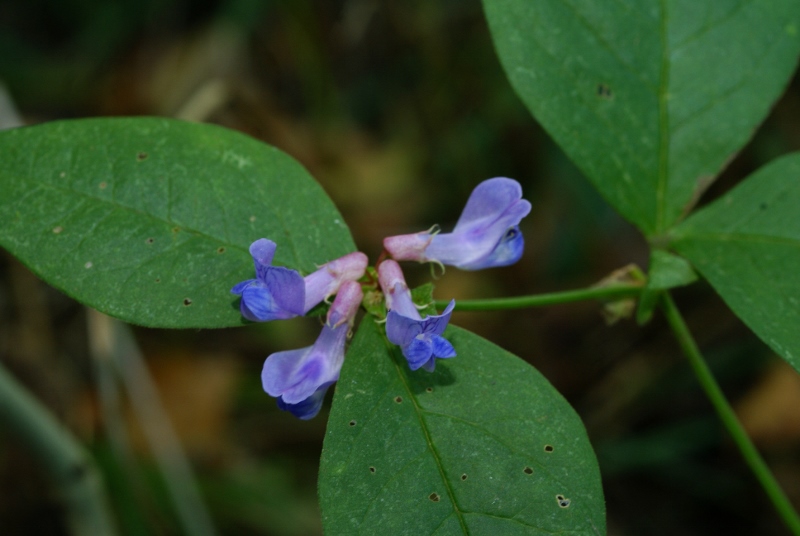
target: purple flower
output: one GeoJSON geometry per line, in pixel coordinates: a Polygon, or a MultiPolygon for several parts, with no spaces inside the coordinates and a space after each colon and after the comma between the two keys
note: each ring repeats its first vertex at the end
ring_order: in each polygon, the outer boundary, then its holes
{"type": "Polygon", "coordinates": [[[305,284],[303,278],[297,271],[283,267],[275,267],[271,265],[277,245],[270,240],[262,238],[252,243],[249,249],[255,264],[256,278],[244,281],[233,287],[231,292],[242,296],[240,307],[242,315],[250,321],[268,321],[278,319],[285,319],[304,314],[305,292],[305,284]]]}
{"type": "Polygon", "coordinates": [[[253,257],[256,269],[256,278],[242,282],[233,287],[231,292],[242,296],[240,308],[243,316],[252,321],[266,321],[290,318],[305,314],[324,299],[336,293],[343,282],[356,280],[363,276],[368,261],[365,254],[358,252],[351,253],[324,265],[304,279],[297,271],[283,267],[270,266],[276,249],[276,243],[266,239],[259,239],[250,245],[250,252],[253,257]]]}
{"type": "Polygon", "coordinates": [[[524,240],[517,224],[531,211],[531,204],[522,198],[521,186],[513,179],[500,177],[483,181],[473,191],[452,233],[425,232],[384,238],[384,248],[396,261],[412,260],[450,265],[466,270],[473,270],[510,265],[518,261],[524,250],[524,240]]]}
{"type": "Polygon", "coordinates": [[[282,397],[277,397],[277,404],[280,409],[284,411],[288,411],[301,420],[307,420],[311,419],[317,415],[321,408],[328,389],[333,382],[321,386],[311,396],[300,402],[293,404],[285,403],[282,397]]]}
{"type": "Polygon", "coordinates": [[[447,358],[454,357],[456,353],[452,345],[441,336],[448,324],[455,303],[453,299],[441,315],[432,315],[423,319],[414,304],[400,267],[394,260],[386,260],[378,266],[379,281],[384,293],[388,310],[385,332],[389,341],[400,346],[411,370],[422,368],[431,372],[435,370],[435,358],[447,358]]]}
{"type": "Polygon", "coordinates": [[[344,359],[345,341],[363,296],[360,284],[353,281],[346,281],[341,286],[328,312],[327,319],[322,331],[314,345],[301,349],[274,353],[266,359],[262,372],[262,386],[269,395],[278,398],[278,404],[281,409],[288,410],[301,419],[310,419],[318,413],[327,388],[337,380],[344,359]]]}

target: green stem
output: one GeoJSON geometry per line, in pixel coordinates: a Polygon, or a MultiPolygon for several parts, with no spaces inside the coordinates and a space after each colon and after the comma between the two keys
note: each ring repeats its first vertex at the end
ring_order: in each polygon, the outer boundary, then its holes
{"type": "MultiPolygon", "coordinates": [[[[641,284],[616,284],[607,286],[533,295],[492,299],[456,300],[455,311],[485,311],[539,307],[572,302],[591,300],[611,300],[638,296],[644,288],[641,284]]],[[[436,307],[440,309],[446,307],[449,301],[436,300],[436,307]]]]}
{"type": "Polygon", "coordinates": [[[787,527],[796,536],[800,536],[800,518],[747,434],[735,414],[703,358],[690,332],[669,293],[663,293],[662,309],[683,351],[687,357],[697,377],[700,384],[741,453],[745,461],[754,474],[787,527]]]}
{"type": "Polygon", "coordinates": [[[65,427],[54,418],[46,408],[23,387],[16,380],[6,369],[0,366],[0,421],[18,437],[46,470],[62,495],[71,532],[76,535],[114,535],[116,531],[109,511],[100,473],[82,446],[65,427]]]}

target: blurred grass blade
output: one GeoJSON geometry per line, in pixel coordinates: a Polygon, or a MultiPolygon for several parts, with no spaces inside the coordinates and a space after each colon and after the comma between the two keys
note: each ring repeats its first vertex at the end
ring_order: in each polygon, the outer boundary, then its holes
{"type": "Polygon", "coordinates": [[[89,311],[89,327],[94,344],[97,353],[112,361],[126,389],[131,405],[163,477],[173,503],[178,518],[186,534],[192,536],[212,536],[217,533],[202,498],[189,461],[161,403],[159,394],[128,326],[96,311],[89,311]]]}

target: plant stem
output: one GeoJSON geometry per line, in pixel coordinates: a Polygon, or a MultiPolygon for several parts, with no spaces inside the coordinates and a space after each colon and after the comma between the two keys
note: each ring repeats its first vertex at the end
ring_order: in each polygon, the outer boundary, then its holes
{"type": "Polygon", "coordinates": [[[77,535],[114,535],[116,531],[110,514],[101,476],[93,461],[65,426],[56,420],[44,406],[36,399],[4,368],[0,365],[0,421],[18,437],[46,470],[54,483],[58,487],[64,501],[67,518],[71,533],[77,535]]]}
{"type": "MultiPolygon", "coordinates": [[[[615,285],[592,287],[583,289],[507,298],[467,300],[456,300],[455,311],[485,311],[539,307],[564,303],[591,300],[611,300],[638,296],[644,288],[641,284],[615,284],[615,285]]],[[[438,300],[434,303],[438,309],[446,307],[449,301],[438,300]]]]}
{"type": "Polygon", "coordinates": [[[790,502],[742,426],[701,354],[690,332],[669,293],[665,292],[662,299],[662,309],[679,343],[695,373],[701,386],[717,412],[720,419],[739,449],[745,461],[752,471],[788,528],[796,536],[800,536],[800,518],[790,502]]]}

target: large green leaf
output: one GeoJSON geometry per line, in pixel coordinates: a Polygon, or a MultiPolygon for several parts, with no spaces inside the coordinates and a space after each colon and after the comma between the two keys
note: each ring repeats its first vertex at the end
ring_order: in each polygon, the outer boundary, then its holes
{"type": "Polygon", "coordinates": [[[647,235],[660,234],[681,218],[720,171],[727,161],[750,137],[784,87],[794,69],[800,49],[800,11],[796,0],[618,0],[610,3],[591,0],[484,0],[485,9],[499,57],[515,89],[533,114],[613,206],[647,235]]]}
{"type": "Polygon", "coordinates": [[[597,463],[580,419],[556,390],[531,366],[493,344],[465,330],[452,327],[445,333],[459,354],[456,358],[438,361],[435,373],[410,371],[400,351],[386,340],[381,327],[368,319],[363,322],[348,353],[335,394],[321,460],[319,491],[326,534],[447,534],[605,534],[604,502],[597,463]]]}
{"type": "Polygon", "coordinates": [[[757,334],[797,369],[800,370],[800,153],[795,153],[772,162],[758,171],[727,194],[690,217],[673,231],[673,247],[692,262],[699,272],[710,282],[736,314],[757,334]]]}
{"type": "Polygon", "coordinates": [[[278,150],[239,133],[215,126],[152,118],[127,118],[66,121],[0,132],[0,243],[49,283],[90,306],[132,323],[164,327],[218,327],[242,324],[230,287],[255,275],[248,251],[249,243],[264,236],[278,243],[275,262],[305,271],[355,249],[342,218],[320,187],[296,161],[278,150]]]}

